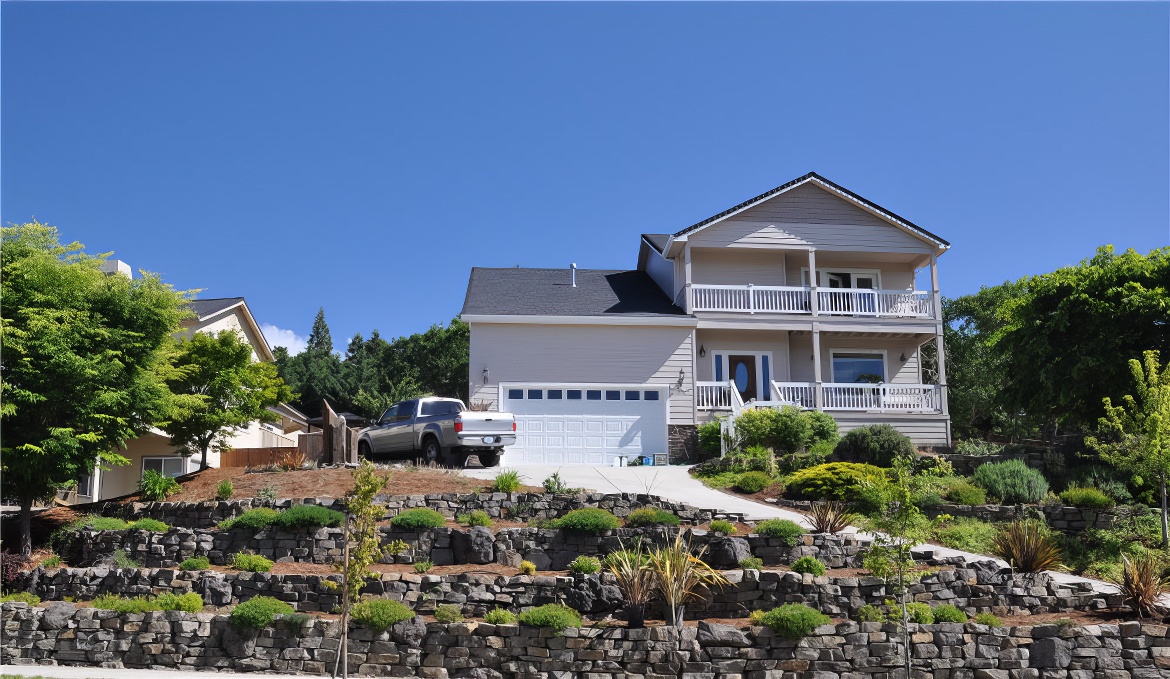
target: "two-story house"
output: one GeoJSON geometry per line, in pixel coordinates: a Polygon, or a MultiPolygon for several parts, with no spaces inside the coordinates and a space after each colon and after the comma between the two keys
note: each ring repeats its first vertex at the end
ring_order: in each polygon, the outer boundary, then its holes
{"type": "Polygon", "coordinates": [[[944,239],[812,172],[675,233],[642,235],[636,271],[474,268],[461,318],[470,325],[470,391],[472,400],[517,415],[517,444],[506,452],[504,464],[612,464],[614,458],[670,452],[675,457],[694,444],[694,426],[721,415],[736,416],[746,404],[789,404],[830,412],[843,432],[868,424],[888,422],[923,447],[950,445],[936,259],[950,247],[944,239]],[[930,343],[938,349],[937,380],[927,383],[922,374],[922,348],[930,343]]]}

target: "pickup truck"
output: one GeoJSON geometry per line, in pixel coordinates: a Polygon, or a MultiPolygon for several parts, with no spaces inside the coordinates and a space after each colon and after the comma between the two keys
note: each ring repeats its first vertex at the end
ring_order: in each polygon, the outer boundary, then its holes
{"type": "Polygon", "coordinates": [[[376,423],[359,431],[358,447],[359,455],[366,457],[373,455],[413,455],[420,463],[434,463],[446,466],[463,466],[468,456],[475,455],[484,467],[497,466],[504,447],[515,443],[515,418],[511,413],[471,411],[458,399],[427,397],[399,402],[391,406],[376,423]]]}

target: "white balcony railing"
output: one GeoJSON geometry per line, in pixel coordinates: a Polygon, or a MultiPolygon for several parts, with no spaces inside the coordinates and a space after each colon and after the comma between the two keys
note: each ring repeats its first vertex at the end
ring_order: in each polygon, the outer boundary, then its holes
{"type": "Polygon", "coordinates": [[[790,403],[806,409],[812,409],[815,405],[815,383],[772,382],[775,393],[774,398],[779,401],[790,403]]]}
{"type": "MultiPolygon", "coordinates": [[[[714,311],[755,314],[765,313],[811,314],[811,291],[810,287],[692,284],[691,289],[691,304],[694,311],[714,311]]],[[[822,315],[842,315],[888,317],[934,318],[933,294],[925,291],[856,289],[830,289],[820,288],[817,295],[818,313],[822,315]]]]}
{"type": "Polygon", "coordinates": [[[828,410],[900,412],[938,412],[942,406],[938,385],[908,384],[830,384],[822,384],[822,409],[828,410]]]}

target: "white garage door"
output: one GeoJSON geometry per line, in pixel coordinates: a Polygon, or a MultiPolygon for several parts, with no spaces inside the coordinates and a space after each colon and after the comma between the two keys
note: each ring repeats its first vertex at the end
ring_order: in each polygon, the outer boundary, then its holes
{"type": "Polygon", "coordinates": [[[665,387],[646,385],[539,385],[501,384],[501,409],[515,414],[517,425],[517,443],[505,450],[504,464],[577,464],[610,465],[616,457],[630,457],[667,452],[667,395],[665,387]]]}

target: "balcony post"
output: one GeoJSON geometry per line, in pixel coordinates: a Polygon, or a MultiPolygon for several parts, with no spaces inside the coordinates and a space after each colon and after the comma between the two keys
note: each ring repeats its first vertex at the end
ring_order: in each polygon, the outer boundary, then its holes
{"type": "Polygon", "coordinates": [[[819,411],[823,406],[822,383],[821,357],[820,344],[820,333],[819,324],[814,323],[813,328],[813,339],[814,385],[814,408],[819,411]]]}
{"type": "Polygon", "coordinates": [[[753,284],[749,283],[747,286],[747,292],[749,312],[750,314],[754,314],[755,312],[754,295],[753,284]]]}
{"type": "Polygon", "coordinates": [[[809,265],[810,299],[810,308],[811,314],[815,317],[819,315],[818,305],[819,305],[817,286],[816,264],[815,249],[810,248],[808,253],[809,265]]]}
{"type": "Polygon", "coordinates": [[[933,318],[936,320],[942,320],[941,299],[938,279],[937,262],[937,257],[935,253],[932,253],[930,263],[931,286],[933,311],[933,318]]]}
{"type": "Polygon", "coordinates": [[[688,242],[684,247],[685,279],[685,303],[686,307],[684,310],[687,314],[693,313],[693,309],[691,267],[691,250],[688,242]]]}
{"type": "Polygon", "coordinates": [[[941,413],[945,415],[949,414],[947,387],[946,384],[946,375],[944,338],[941,325],[937,329],[936,338],[938,375],[938,379],[940,394],[940,403],[941,413]]]}

